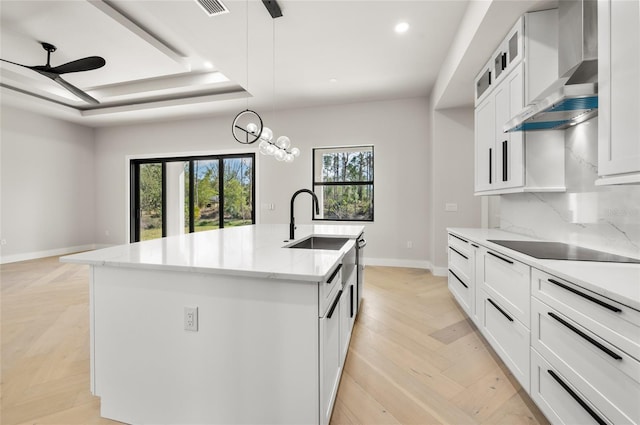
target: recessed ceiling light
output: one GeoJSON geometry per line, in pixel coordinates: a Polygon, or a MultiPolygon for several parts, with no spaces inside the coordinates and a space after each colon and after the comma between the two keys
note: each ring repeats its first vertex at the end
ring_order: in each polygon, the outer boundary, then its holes
{"type": "Polygon", "coordinates": [[[331,83],[336,83],[337,81],[337,79],[335,78],[330,78],[329,81],[331,83]]]}
{"type": "Polygon", "coordinates": [[[407,32],[409,28],[409,24],[406,22],[399,22],[395,27],[395,31],[398,33],[403,33],[407,32]]]}

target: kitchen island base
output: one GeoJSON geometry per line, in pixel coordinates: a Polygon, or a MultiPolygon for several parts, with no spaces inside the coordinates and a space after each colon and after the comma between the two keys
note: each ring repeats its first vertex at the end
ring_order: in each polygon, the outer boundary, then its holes
{"type": "Polygon", "coordinates": [[[318,283],[208,274],[92,266],[91,292],[92,330],[92,392],[101,398],[101,416],[132,424],[157,423],[319,423],[319,354],[318,283]],[[184,306],[198,308],[198,332],[184,330],[184,306]]]}

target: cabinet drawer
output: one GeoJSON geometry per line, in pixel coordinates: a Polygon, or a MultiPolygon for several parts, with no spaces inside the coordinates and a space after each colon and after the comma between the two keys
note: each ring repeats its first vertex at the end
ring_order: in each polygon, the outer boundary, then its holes
{"type": "Polygon", "coordinates": [[[460,274],[450,268],[448,272],[448,287],[450,291],[467,314],[472,318],[473,312],[473,289],[468,280],[464,280],[460,274]]]}
{"type": "Polygon", "coordinates": [[[559,425],[592,424],[613,424],[591,402],[574,387],[569,383],[567,379],[549,364],[535,349],[531,349],[532,368],[531,387],[531,397],[552,424],[559,425]]]}
{"type": "Polygon", "coordinates": [[[621,350],[557,311],[534,298],[532,302],[532,346],[545,358],[603,413],[615,423],[640,423],[640,405],[637,400],[640,393],[640,363],[621,350]]]}
{"type": "Polygon", "coordinates": [[[319,282],[319,317],[322,317],[330,307],[335,294],[342,288],[342,264],[340,264],[331,274],[329,278],[324,282],[319,282]]]}
{"type": "Polygon", "coordinates": [[[532,295],[560,311],[565,315],[601,336],[636,359],[640,361],[640,312],[631,308],[582,288],[572,283],[536,269],[532,269],[532,295]]]}
{"type": "Polygon", "coordinates": [[[529,392],[530,352],[530,331],[516,318],[510,314],[505,306],[501,305],[499,301],[491,298],[486,292],[480,291],[482,298],[482,307],[481,330],[491,345],[521,384],[525,391],[529,392]]]}
{"type": "Polygon", "coordinates": [[[521,263],[510,258],[505,255],[488,249],[483,255],[484,269],[482,280],[483,289],[491,296],[496,299],[503,305],[519,320],[527,327],[529,327],[530,317],[530,266],[521,263]]]}
{"type": "Polygon", "coordinates": [[[448,236],[448,246],[453,247],[465,253],[470,250],[471,242],[463,237],[449,233],[448,236]]]}
{"type": "Polygon", "coordinates": [[[448,246],[448,261],[449,269],[453,270],[456,275],[466,284],[468,284],[473,280],[474,264],[473,258],[474,254],[472,250],[463,250],[458,247],[448,246]]]}

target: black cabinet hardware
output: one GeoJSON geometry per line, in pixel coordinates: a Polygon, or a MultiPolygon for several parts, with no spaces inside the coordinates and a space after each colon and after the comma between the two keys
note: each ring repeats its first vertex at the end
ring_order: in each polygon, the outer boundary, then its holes
{"type": "Polygon", "coordinates": [[[353,318],[354,316],[354,286],[352,285],[351,284],[349,289],[350,291],[350,318],[353,318]]]}
{"type": "Polygon", "coordinates": [[[492,148],[489,148],[489,184],[493,183],[492,182],[492,148]]]}
{"type": "Polygon", "coordinates": [[[455,252],[459,255],[463,257],[463,258],[468,260],[468,257],[460,252],[454,248],[453,247],[449,247],[449,249],[453,250],[455,252]]]}
{"type": "Polygon", "coordinates": [[[334,302],[329,311],[326,318],[331,319],[334,312],[338,304],[341,297],[343,291],[341,290],[340,290],[337,295],[334,302]]]}
{"type": "Polygon", "coordinates": [[[582,407],[598,424],[603,425],[607,425],[607,423],[592,409],[582,399],[554,372],[549,369],[547,371],[552,378],[582,407]]]}
{"type": "Polygon", "coordinates": [[[507,66],[507,54],[505,51],[502,55],[502,69],[504,70],[507,66]]]}
{"type": "Polygon", "coordinates": [[[471,243],[472,247],[477,248],[479,248],[479,246],[475,244],[472,243],[472,245],[471,243]]]}
{"type": "Polygon", "coordinates": [[[549,278],[548,281],[560,287],[573,293],[584,298],[605,308],[616,313],[622,312],[623,311],[619,308],[611,305],[601,300],[584,293],[553,279],[549,278]]]}
{"type": "Polygon", "coordinates": [[[339,265],[329,278],[327,282],[328,283],[332,283],[333,280],[341,269],[342,268],[342,264],[339,264],[339,265]]]}
{"type": "Polygon", "coordinates": [[[464,243],[468,243],[468,241],[460,237],[453,234],[450,234],[450,236],[451,236],[464,242],[464,243]]]}
{"type": "Polygon", "coordinates": [[[490,303],[503,315],[511,322],[515,321],[514,320],[513,318],[508,315],[505,311],[489,298],[487,298],[487,301],[490,303]]]}
{"type": "Polygon", "coordinates": [[[450,268],[449,271],[463,286],[468,289],[468,286],[453,272],[450,268]]]}
{"type": "Polygon", "coordinates": [[[616,360],[622,360],[622,357],[599,342],[587,334],[563,319],[552,312],[548,312],[547,314],[554,319],[572,331],[580,336],[584,339],[604,352],[608,355],[616,360]]]}
{"type": "Polygon", "coordinates": [[[493,252],[488,251],[487,253],[497,258],[510,264],[514,264],[513,261],[509,260],[498,255],[493,253],[493,252]]]}
{"type": "Polygon", "coordinates": [[[502,142],[502,161],[503,159],[502,181],[505,182],[508,180],[508,152],[507,154],[508,144],[506,140],[502,142]]]}

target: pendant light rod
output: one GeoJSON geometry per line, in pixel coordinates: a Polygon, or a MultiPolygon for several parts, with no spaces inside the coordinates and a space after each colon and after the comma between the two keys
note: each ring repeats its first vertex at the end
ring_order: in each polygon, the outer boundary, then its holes
{"type": "Polygon", "coordinates": [[[276,0],[262,0],[263,3],[273,19],[284,16],[283,15],[281,10],[276,0]]]}

